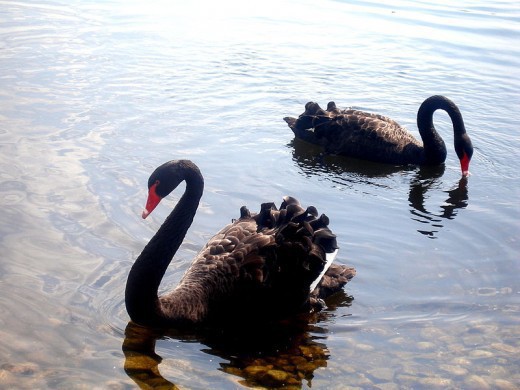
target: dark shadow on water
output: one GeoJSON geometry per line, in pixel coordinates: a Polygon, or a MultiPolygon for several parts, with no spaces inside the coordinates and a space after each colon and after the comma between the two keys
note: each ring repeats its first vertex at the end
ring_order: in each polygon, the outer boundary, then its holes
{"type": "Polygon", "coordinates": [[[295,137],[288,145],[293,151],[293,159],[297,164],[305,175],[310,176],[325,174],[331,174],[341,179],[345,182],[350,182],[355,183],[360,182],[372,184],[378,186],[378,183],[369,179],[386,177],[399,172],[412,170],[414,167],[406,166],[397,166],[389,164],[383,164],[352,158],[336,155],[324,155],[321,147],[301,140],[295,137]],[[355,177],[350,179],[344,177],[344,173],[348,173],[355,177]]]}
{"type": "Polygon", "coordinates": [[[158,330],[140,326],[130,321],[127,325],[122,349],[125,357],[124,370],[139,387],[146,389],[152,388],[177,389],[174,378],[164,378],[159,370],[162,359],[155,350],[157,340],[166,339],[200,343],[202,353],[213,355],[225,360],[220,364],[219,371],[241,378],[240,383],[247,387],[285,388],[290,387],[299,388],[305,383],[310,388],[315,369],[326,366],[330,355],[326,345],[327,329],[319,326],[319,322],[331,317],[336,307],[343,306],[350,306],[353,299],[343,292],[339,292],[327,300],[328,309],[322,312],[302,316],[294,320],[268,324],[241,326],[223,329],[185,330],[158,330]]]}
{"type": "Polygon", "coordinates": [[[374,187],[389,188],[382,179],[401,172],[416,172],[411,179],[408,198],[412,219],[424,225],[418,232],[429,238],[437,238],[437,234],[444,225],[446,220],[452,220],[458,214],[458,210],[466,208],[469,200],[467,184],[467,178],[462,178],[449,190],[440,189],[445,183],[441,180],[445,170],[445,165],[420,167],[414,166],[399,166],[378,163],[340,156],[323,155],[323,148],[295,138],[288,145],[293,151],[293,159],[306,176],[321,176],[326,177],[338,186],[351,187],[369,185],[374,187]],[[429,211],[426,205],[427,192],[434,193],[441,191],[448,194],[447,198],[438,206],[439,212],[429,211]]]}

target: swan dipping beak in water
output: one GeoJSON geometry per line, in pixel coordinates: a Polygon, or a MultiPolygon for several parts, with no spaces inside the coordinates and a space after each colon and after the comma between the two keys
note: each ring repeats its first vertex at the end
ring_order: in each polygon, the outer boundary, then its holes
{"type": "Polygon", "coordinates": [[[473,151],[472,143],[466,131],[463,119],[459,109],[451,100],[443,96],[431,96],[422,103],[417,114],[417,126],[423,142],[417,140],[414,136],[392,119],[380,115],[352,109],[341,110],[337,108],[334,102],[329,102],[325,111],[317,103],[309,102],[305,105],[305,111],[298,118],[288,117],[284,118],[296,137],[308,142],[322,146],[327,153],[336,154],[383,163],[402,165],[412,164],[417,165],[438,165],[445,162],[447,154],[445,143],[436,130],[433,124],[433,113],[439,109],[446,111],[452,120],[454,139],[454,147],[460,162],[462,176],[466,177],[470,175],[469,166],[473,151]]]}

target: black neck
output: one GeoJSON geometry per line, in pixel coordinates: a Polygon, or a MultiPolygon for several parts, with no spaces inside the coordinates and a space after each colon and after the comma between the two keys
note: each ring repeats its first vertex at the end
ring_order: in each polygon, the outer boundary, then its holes
{"type": "Polygon", "coordinates": [[[426,163],[437,164],[444,162],[447,155],[445,143],[435,129],[433,122],[433,114],[437,109],[441,109],[447,112],[452,122],[456,144],[466,132],[462,116],[457,106],[450,100],[442,96],[432,96],[424,101],[419,108],[417,116],[417,123],[419,131],[423,141],[425,153],[426,163]]]}
{"type": "Polygon", "coordinates": [[[183,241],[196,213],[203,190],[204,183],[201,175],[197,168],[188,167],[182,171],[186,185],[186,189],[178,203],[157,232],[145,247],[133,265],[128,277],[125,295],[127,310],[131,318],[136,322],[143,324],[155,322],[160,315],[160,308],[158,298],[158,288],[166,270],[173,257],[183,241]]]}

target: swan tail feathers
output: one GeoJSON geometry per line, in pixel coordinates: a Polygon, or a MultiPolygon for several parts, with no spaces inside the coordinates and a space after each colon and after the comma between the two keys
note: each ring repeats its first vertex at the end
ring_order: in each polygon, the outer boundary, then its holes
{"type": "Polygon", "coordinates": [[[317,284],[311,293],[311,297],[322,299],[325,299],[330,296],[339,291],[356,275],[356,271],[354,268],[339,264],[331,264],[317,284]]]}
{"type": "MultiPolygon", "coordinates": [[[[263,248],[259,252],[266,261],[262,265],[265,282],[272,286],[278,286],[286,290],[291,289],[299,294],[303,301],[308,300],[309,292],[314,291],[326,274],[338,251],[336,236],[329,228],[329,219],[325,214],[319,215],[318,210],[313,206],[305,208],[294,198],[285,196],[279,210],[271,203],[264,203],[259,213],[253,216],[257,223],[257,230],[260,235],[274,236],[275,242],[263,248]]],[[[350,279],[343,276],[344,285],[350,279]]],[[[336,285],[340,285],[338,278],[336,285]]]]}

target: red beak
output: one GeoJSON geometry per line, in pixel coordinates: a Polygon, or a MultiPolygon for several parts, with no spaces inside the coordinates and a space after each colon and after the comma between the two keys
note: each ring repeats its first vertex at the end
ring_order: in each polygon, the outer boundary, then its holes
{"type": "Polygon", "coordinates": [[[142,218],[145,219],[156,207],[162,199],[158,194],[157,196],[156,189],[158,183],[155,183],[150,187],[146,204],[145,208],[142,213],[142,218]]]}
{"type": "Polygon", "coordinates": [[[463,177],[467,177],[470,175],[469,168],[470,159],[466,153],[465,152],[463,156],[460,160],[461,168],[463,177]]]}

